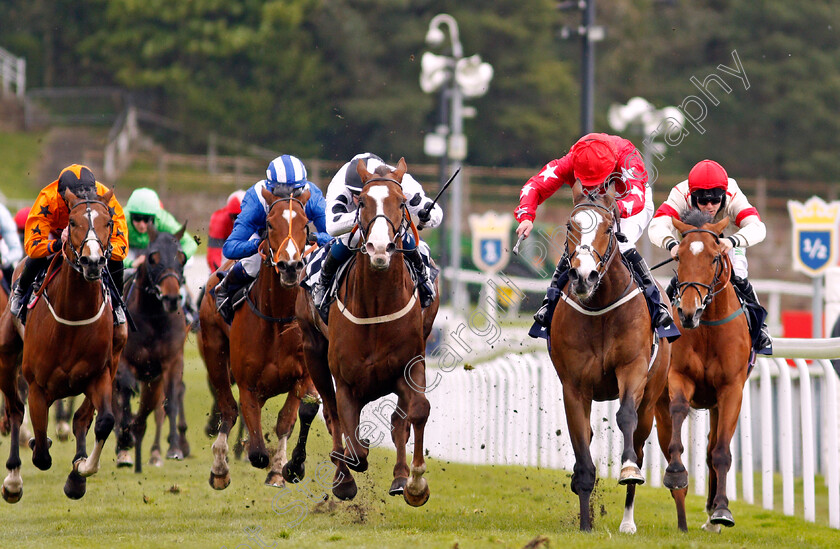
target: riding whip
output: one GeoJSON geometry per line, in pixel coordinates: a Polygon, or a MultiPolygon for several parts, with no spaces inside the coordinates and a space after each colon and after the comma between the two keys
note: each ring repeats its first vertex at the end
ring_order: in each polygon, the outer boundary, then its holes
{"type": "Polygon", "coordinates": [[[519,254],[519,247],[524,238],[524,234],[523,234],[518,237],[517,241],[512,250],[513,254],[518,256],[519,254]]]}
{"type": "Polygon", "coordinates": [[[665,260],[651,267],[650,266],[650,270],[653,270],[665,265],[675,260],[676,259],[672,257],[670,258],[665,260]]]}

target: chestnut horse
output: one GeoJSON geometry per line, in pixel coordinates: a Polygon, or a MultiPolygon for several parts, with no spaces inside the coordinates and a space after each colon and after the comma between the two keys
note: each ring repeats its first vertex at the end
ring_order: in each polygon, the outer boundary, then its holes
{"type": "Polygon", "coordinates": [[[125,324],[115,327],[111,310],[101,279],[107,258],[111,256],[110,239],[113,228],[112,211],[108,206],[113,194],[110,190],[103,196],[80,198],[67,190],[64,196],[69,208],[68,237],[62,247],[62,254],[55,256],[38,300],[28,313],[28,327],[25,331],[7,307],[0,319],[0,385],[11,408],[12,428],[10,455],[7,465],[9,473],[3,483],[2,496],[9,502],[17,502],[22,496],[18,435],[24,405],[17,395],[17,370],[15,362],[22,345],[22,372],[29,385],[28,401],[35,437],[30,443],[33,449],[33,463],[41,470],[49,469],[52,461],[49,453],[50,441],[47,437],[48,409],[55,400],[84,393],[85,399],[74,415],[73,426],[77,449],[64,491],[71,499],[81,498],[86,490],[86,478],[97,472],[103,446],[114,425],[111,400],[113,379],[127,335],[125,324]],[[94,410],[98,413],[94,429],[96,442],[91,457],[87,457],[85,437],[93,419],[94,410]]]}
{"type": "MultiPolygon", "coordinates": [[[[673,220],[674,226],[684,236],[678,247],[677,291],[676,309],[682,328],[682,336],[672,346],[671,365],[668,381],[673,432],[668,450],[669,462],[664,479],[665,486],[676,492],[688,487],[688,474],[682,462],[681,429],[691,407],[710,410],[710,428],[707,452],[707,464],[709,468],[709,486],[706,510],[709,517],[703,529],[719,531],[721,526],[735,526],[726,495],[726,479],[731,463],[730,443],[739,419],[743,388],[748,376],[751,344],[746,315],[730,281],[732,267],[728,255],[722,251],[719,235],[729,222],[728,217],[713,225],[709,215],[693,210],[683,221],[673,220]]],[[[686,531],[684,498],[676,498],[679,528],[686,531]]]]}
{"type": "Polygon", "coordinates": [[[385,165],[379,168],[376,175],[369,173],[361,162],[356,166],[364,187],[359,197],[358,222],[361,244],[344,278],[336,300],[330,307],[328,330],[315,312],[310,297],[299,296],[297,309],[305,335],[304,342],[308,367],[324,402],[325,417],[333,439],[331,458],[336,465],[332,494],[341,499],[352,499],[357,493],[356,484],[348,469],[364,473],[368,466],[369,442],[359,433],[361,409],[365,404],[392,392],[398,395],[397,409],[392,414],[392,436],[397,452],[394,478],[389,491],[390,495],[402,495],[411,506],[421,506],[429,499],[430,491],[423,475],[426,469],[423,452],[423,433],[431,407],[425,396],[425,344],[439,305],[438,299],[426,310],[421,309],[409,269],[399,252],[404,234],[412,225],[400,183],[407,168],[403,158],[396,169],[393,173],[385,165]],[[414,429],[414,454],[410,469],[406,461],[406,446],[412,425],[414,429]],[[328,332],[329,346],[323,335],[328,332]]]}
{"type": "MultiPolygon", "coordinates": [[[[201,308],[200,333],[199,342],[211,382],[215,390],[221,415],[218,436],[212,447],[214,459],[210,474],[210,486],[220,491],[230,484],[230,475],[227,460],[229,433],[237,418],[237,406],[231,390],[232,378],[238,386],[242,415],[249,433],[248,456],[252,466],[259,468],[270,467],[265,484],[282,487],[285,483],[302,479],[304,475],[305,447],[309,429],[319,409],[319,398],[305,367],[301,331],[295,318],[295,301],[300,291],[299,279],[303,270],[302,258],[307,239],[307,218],[304,211],[304,202],[310,197],[307,190],[299,197],[285,196],[279,197],[264,189],[262,195],[269,207],[267,219],[267,237],[258,247],[263,260],[257,280],[248,292],[247,304],[236,311],[229,331],[224,329],[224,322],[214,308],[212,299],[204,299],[201,308]],[[286,400],[278,415],[275,431],[278,438],[278,447],[271,461],[266,450],[261,424],[261,410],[267,399],[287,392],[286,400]],[[301,420],[300,435],[291,460],[287,462],[286,445],[299,413],[301,420]]],[[[207,286],[209,291],[215,273],[207,286]]]]}
{"type": "Polygon", "coordinates": [[[651,328],[651,320],[645,300],[626,265],[622,262],[614,227],[618,213],[612,187],[605,196],[584,192],[578,181],[573,188],[574,205],[567,228],[566,247],[570,263],[568,290],[563,288],[552,318],[550,333],[550,356],[563,387],[563,397],[568,427],[575,458],[571,489],[580,499],[580,530],[591,531],[590,497],[595,484],[596,471],[589,448],[592,436],[590,414],[592,401],[606,401],[618,398],[620,403],[616,421],[624,441],[619,482],[627,487],[624,516],[620,526],[621,532],[634,533],[636,529],[633,516],[635,485],[645,482],[641,469],[644,444],[652,428],[655,406],[665,406],[661,400],[666,384],[670,349],[666,339],[659,340],[651,328]]]}
{"type": "Polygon", "coordinates": [[[145,251],[145,261],[139,266],[126,298],[128,310],[135,322],[137,330],[130,333],[120,364],[115,385],[117,390],[117,467],[131,466],[130,447],[135,446],[135,472],[142,472],[141,450],[148,415],[155,410],[156,431],[149,464],[161,466],[160,436],[164,417],[157,409],[162,407],[169,419],[169,448],[165,457],[182,460],[189,447],[183,444],[186,425],[177,426],[180,402],[179,393],[184,365],[184,347],[187,331],[185,317],[180,307],[184,265],[187,258],[179,246],[185,227],[174,235],[157,231],[151,226],[149,247],[145,251]],[[140,406],[136,416],[132,416],[130,399],[134,390],[135,380],[140,383],[140,406]]]}

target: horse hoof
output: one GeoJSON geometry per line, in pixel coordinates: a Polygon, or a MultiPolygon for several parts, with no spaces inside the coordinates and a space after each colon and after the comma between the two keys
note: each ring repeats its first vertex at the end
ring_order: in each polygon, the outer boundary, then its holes
{"type": "Polygon", "coordinates": [[[265,482],[265,485],[273,487],[284,488],[286,481],[283,474],[275,471],[270,471],[267,475],[265,482]]]}
{"type": "Polygon", "coordinates": [[[181,437],[181,439],[179,445],[182,451],[182,459],[184,459],[190,456],[190,447],[185,437],[181,437]]]}
{"type": "Polygon", "coordinates": [[[332,488],[333,495],[340,500],[352,500],[357,494],[358,489],[354,479],[352,477],[346,482],[344,482],[332,488]]]}
{"type": "Polygon", "coordinates": [[[735,523],[734,519],[729,509],[724,507],[716,509],[710,517],[709,521],[714,525],[718,525],[728,527],[733,527],[735,523]]]}
{"type": "Polygon", "coordinates": [[[424,479],[420,479],[423,481],[422,488],[419,492],[411,493],[414,491],[407,485],[403,493],[404,500],[411,506],[415,507],[419,507],[425,504],[428,500],[430,496],[430,491],[427,483],[424,479]]]}
{"type": "Polygon", "coordinates": [[[637,530],[635,523],[631,522],[622,522],[620,525],[619,532],[626,534],[635,534],[637,530]]]}
{"type": "Polygon", "coordinates": [[[222,474],[216,474],[211,470],[210,474],[209,483],[211,487],[215,490],[223,490],[229,486],[231,481],[229,472],[222,474]]]}
{"type": "Polygon", "coordinates": [[[301,463],[297,466],[292,462],[290,461],[282,466],[282,475],[286,482],[292,482],[294,483],[299,482],[305,478],[305,464],[301,463]]]}
{"type": "Polygon", "coordinates": [[[358,457],[356,461],[349,460],[347,463],[348,468],[356,472],[367,472],[369,465],[367,458],[358,457]]]}
{"type": "Polygon", "coordinates": [[[64,493],[68,498],[76,500],[80,499],[86,494],[86,478],[74,470],[69,474],[64,487],[64,493]]]}
{"type": "MultiPolygon", "coordinates": [[[[36,438],[32,437],[28,439],[28,445],[30,449],[34,451],[35,445],[35,439],[36,438]]],[[[50,449],[52,445],[52,441],[53,440],[48,437],[47,438],[47,449],[50,449]]]]}
{"type": "Polygon", "coordinates": [[[679,472],[674,472],[666,471],[663,479],[663,483],[665,487],[671,490],[677,490],[687,488],[689,483],[687,471],[683,470],[679,472]]]}
{"type": "Polygon", "coordinates": [[[16,493],[11,492],[3,485],[1,490],[0,488],[0,492],[4,500],[8,503],[13,504],[18,502],[21,500],[22,496],[23,489],[16,493]]]}
{"type": "Polygon", "coordinates": [[[259,469],[265,469],[269,464],[269,457],[267,453],[263,452],[256,451],[249,453],[249,460],[252,466],[259,469]]]}
{"type": "Polygon", "coordinates": [[[178,448],[170,448],[166,455],[166,459],[177,460],[179,461],[184,459],[184,455],[182,451],[178,448]]]}
{"type": "Polygon", "coordinates": [[[389,490],[389,496],[395,496],[402,495],[406,486],[408,479],[407,477],[399,477],[394,479],[389,490]]]}
{"type": "Polygon", "coordinates": [[[50,454],[46,453],[45,457],[41,457],[33,453],[32,463],[39,469],[43,471],[49,470],[51,468],[52,460],[50,454]]]}
{"type": "Polygon", "coordinates": [[[217,436],[219,431],[218,424],[217,421],[215,426],[208,422],[204,427],[204,431],[207,437],[212,438],[217,436]]]}
{"type": "Polygon", "coordinates": [[[117,455],[116,464],[118,468],[125,468],[133,466],[134,462],[130,452],[127,450],[120,450],[117,455]]]}
{"type": "Polygon", "coordinates": [[[622,467],[618,483],[621,485],[639,484],[644,484],[645,479],[639,467],[634,463],[627,463],[622,467]]]}

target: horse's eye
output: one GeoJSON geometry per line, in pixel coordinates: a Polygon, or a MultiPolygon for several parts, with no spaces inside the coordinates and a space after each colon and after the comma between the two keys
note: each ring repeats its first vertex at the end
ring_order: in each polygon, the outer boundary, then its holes
{"type": "Polygon", "coordinates": [[[361,208],[365,207],[365,205],[364,200],[360,198],[358,204],[359,208],[361,208]]]}
{"type": "Polygon", "coordinates": [[[273,227],[271,223],[269,222],[267,222],[267,227],[269,230],[273,230],[273,227]]]}
{"type": "Polygon", "coordinates": [[[74,227],[76,224],[74,220],[72,219],[69,220],[69,225],[72,227],[74,227]]]}

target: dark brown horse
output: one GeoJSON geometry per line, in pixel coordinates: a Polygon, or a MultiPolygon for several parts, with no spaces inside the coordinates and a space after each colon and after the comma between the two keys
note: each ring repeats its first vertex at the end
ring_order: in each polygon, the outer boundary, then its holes
{"type": "Polygon", "coordinates": [[[641,470],[644,443],[651,431],[655,407],[664,393],[670,352],[667,340],[659,340],[653,331],[646,303],[629,270],[622,261],[614,228],[617,213],[613,189],[606,195],[587,194],[578,183],[573,188],[574,206],[568,225],[566,245],[570,260],[569,283],[555,309],[550,330],[550,355],[563,387],[563,398],[575,462],[570,489],[580,497],[580,530],[591,531],[590,496],[595,484],[596,471],[589,448],[592,436],[590,414],[592,401],[620,400],[616,421],[624,439],[619,484],[627,486],[625,513],[620,528],[621,532],[634,533],[636,529],[633,517],[635,485],[645,482],[641,470]]]}
{"type": "MultiPolygon", "coordinates": [[[[127,307],[138,329],[129,334],[117,376],[117,466],[131,466],[130,447],[134,445],[136,457],[134,464],[136,473],[142,471],[141,449],[148,415],[163,406],[170,425],[168,440],[169,446],[166,457],[170,459],[183,459],[186,447],[182,448],[186,425],[177,425],[180,404],[179,393],[184,364],[183,357],[187,329],[185,318],[180,306],[180,293],[186,256],[180,247],[180,240],[185,230],[184,226],[174,235],[150,229],[150,243],[145,252],[146,259],[138,268],[133,282],[127,292],[127,307]],[[140,383],[140,406],[136,416],[132,416],[130,401],[136,381],[140,383]]],[[[155,413],[156,431],[150,457],[150,465],[162,466],[160,437],[164,414],[155,413]]]]}
{"type": "Polygon", "coordinates": [[[391,495],[402,495],[410,505],[421,506],[428,500],[430,493],[424,474],[426,470],[423,452],[423,433],[431,407],[425,396],[425,344],[439,305],[438,299],[427,310],[422,310],[418,301],[414,283],[399,250],[404,235],[411,225],[400,183],[406,171],[405,161],[401,159],[394,173],[383,166],[376,175],[367,172],[363,163],[358,163],[357,170],[365,187],[360,195],[358,230],[362,241],[330,310],[328,331],[315,313],[310,299],[299,296],[298,309],[305,335],[304,343],[308,367],[325,404],[325,415],[333,440],[332,460],[337,465],[333,486],[333,494],[340,499],[352,499],[357,493],[356,484],[348,469],[363,473],[368,467],[369,442],[359,433],[361,408],[367,403],[389,393],[397,393],[397,408],[392,415],[392,437],[397,450],[394,478],[389,491],[391,495]],[[406,461],[406,445],[412,425],[414,429],[414,455],[410,468],[406,461]],[[323,335],[328,332],[329,346],[323,335]]]}
{"type": "MultiPolygon", "coordinates": [[[[709,471],[709,486],[706,510],[709,517],[704,529],[719,531],[720,525],[735,526],[726,495],[726,479],[731,463],[730,443],[738,422],[744,385],[748,375],[751,344],[746,317],[730,280],[732,268],[728,255],[722,251],[719,236],[728,223],[728,217],[713,225],[710,217],[699,212],[693,212],[684,222],[674,219],[674,227],[684,235],[678,249],[678,296],[676,302],[682,335],[672,346],[671,365],[668,381],[673,432],[668,450],[669,462],[664,479],[665,486],[677,493],[688,487],[688,474],[682,462],[681,428],[690,408],[709,409],[711,418],[707,456],[709,471]]],[[[684,497],[676,497],[679,528],[686,531],[684,497]]]]}
{"type": "Polygon", "coordinates": [[[15,362],[22,345],[23,354],[21,370],[29,385],[29,407],[34,429],[33,462],[38,469],[47,470],[51,465],[47,427],[49,406],[57,399],[84,393],[84,401],[74,416],[73,427],[77,448],[72,470],[64,487],[65,494],[72,499],[82,498],[86,489],[86,477],[98,472],[101,453],[106,439],[113,429],[114,421],[111,405],[113,379],[127,334],[125,324],[114,327],[110,303],[106,298],[101,279],[107,258],[112,254],[109,245],[113,224],[109,203],[113,191],[90,199],[77,198],[71,191],[66,191],[65,198],[69,208],[68,237],[48,272],[40,298],[28,314],[28,327],[25,332],[7,308],[0,319],[0,384],[11,408],[12,436],[7,476],[3,485],[2,495],[6,501],[17,502],[22,495],[18,435],[24,408],[15,391],[18,372],[15,362]],[[91,456],[87,457],[85,436],[97,411],[95,430],[96,440],[91,456]]]}
{"type": "Polygon", "coordinates": [[[302,258],[307,238],[307,220],[303,205],[309,197],[308,190],[300,197],[283,196],[278,198],[265,189],[262,196],[270,206],[267,218],[267,237],[258,248],[263,260],[257,280],[248,292],[247,305],[236,311],[227,336],[218,326],[221,316],[206,314],[213,300],[205,299],[201,309],[201,329],[199,341],[211,381],[216,393],[221,414],[218,436],[212,447],[214,459],[210,475],[210,486],[219,490],[226,488],[231,481],[227,461],[228,435],[237,418],[237,406],[231,391],[232,380],[238,385],[242,414],[249,433],[249,459],[254,468],[270,467],[265,484],[282,487],[286,482],[304,478],[305,445],[309,430],[319,408],[319,399],[304,363],[301,331],[295,318],[295,302],[301,289],[298,284],[303,268],[302,258]],[[275,431],[278,438],[278,447],[271,461],[266,450],[261,424],[261,410],[267,399],[287,392],[286,400],[278,415],[275,431]],[[300,435],[291,460],[287,461],[286,445],[299,413],[301,420],[300,435]]]}

